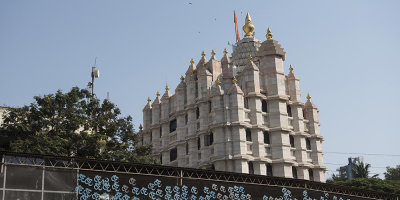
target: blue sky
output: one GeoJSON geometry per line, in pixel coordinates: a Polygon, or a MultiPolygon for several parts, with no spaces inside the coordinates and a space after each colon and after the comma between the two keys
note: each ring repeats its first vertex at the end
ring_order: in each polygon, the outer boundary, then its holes
{"type": "MultiPolygon", "coordinates": [[[[400,89],[398,58],[400,51],[399,1],[371,1],[367,0],[339,1],[201,1],[197,0],[157,1],[119,1],[89,0],[85,1],[1,0],[0,8],[0,104],[16,107],[31,103],[35,95],[54,93],[59,89],[66,91],[75,86],[85,88],[90,79],[91,66],[97,56],[97,67],[100,71],[100,78],[95,80],[95,94],[103,100],[110,92],[110,99],[120,107],[124,115],[131,115],[137,127],[142,121],[142,110],[149,95],[153,100],[158,89],[162,93],[167,82],[173,92],[179,81],[180,76],[186,72],[191,58],[198,62],[203,49],[209,59],[212,48],[217,52],[217,57],[221,59],[223,48],[232,49],[226,44],[235,40],[233,17],[234,9],[238,15],[239,27],[243,26],[246,13],[250,13],[257,38],[265,40],[266,30],[270,27],[274,35],[273,39],[278,40],[287,53],[287,58],[284,64],[286,74],[291,63],[300,80],[303,102],[308,92],[320,111],[321,133],[325,138],[323,145],[324,159],[330,174],[347,161],[347,157],[357,155],[328,153],[333,152],[381,154],[400,154],[398,143],[400,136],[398,128],[400,89]]],[[[385,169],[380,167],[400,165],[400,156],[364,156],[365,161],[372,165],[371,172],[383,174],[385,169]]]]}

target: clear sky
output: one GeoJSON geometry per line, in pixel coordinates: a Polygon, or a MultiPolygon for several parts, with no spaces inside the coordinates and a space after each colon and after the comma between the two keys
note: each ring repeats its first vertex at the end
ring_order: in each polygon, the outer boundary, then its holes
{"type": "MultiPolygon", "coordinates": [[[[19,107],[33,102],[33,96],[53,93],[60,89],[67,92],[73,85],[84,89],[90,80],[91,67],[97,56],[97,67],[100,71],[100,78],[95,80],[95,94],[102,100],[110,93],[110,100],[120,107],[124,116],[131,115],[137,127],[142,121],[142,110],[149,95],[153,100],[158,90],[163,94],[166,81],[173,92],[188,67],[191,58],[198,62],[203,49],[209,59],[212,48],[217,52],[217,56],[220,60],[224,47],[231,51],[227,43],[235,41],[233,10],[237,13],[240,30],[243,25],[246,13],[250,13],[257,38],[265,40],[266,29],[270,27],[274,35],[273,39],[278,40],[287,53],[287,58],[284,64],[286,74],[291,63],[300,80],[303,103],[308,92],[320,111],[321,133],[325,139],[323,143],[324,159],[329,175],[342,164],[347,164],[347,157],[358,155],[330,153],[334,152],[400,155],[399,113],[400,85],[399,77],[400,36],[400,1],[339,0],[331,1],[225,1],[185,0],[167,1],[89,0],[55,1],[1,0],[0,5],[0,105],[19,107]]],[[[365,162],[372,164],[371,173],[379,173],[382,178],[386,167],[400,165],[400,156],[364,156],[365,162]]]]}

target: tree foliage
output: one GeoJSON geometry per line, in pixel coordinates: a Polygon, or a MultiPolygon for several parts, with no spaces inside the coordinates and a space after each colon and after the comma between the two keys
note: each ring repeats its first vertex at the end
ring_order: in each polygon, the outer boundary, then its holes
{"type": "Polygon", "coordinates": [[[387,172],[385,172],[385,179],[383,180],[379,178],[375,175],[369,178],[369,170],[370,166],[369,164],[365,165],[362,163],[354,166],[352,170],[353,176],[353,180],[347,180],[346,178],[342,178],[338,175],[333,174],[332,179],[328,179],[326,183],[329,183],[346,186],[354,187],[362,189],[366,189],[381,192],[391,193],[396,194],[400,194],[400,181],[399,177],[400,173],[400,165],[397,165],[396,168],[387,167],[387,172]]]}
{"type": "Polygon", "coordinates": [[[387,166],[386,170],[388,171],[384,173],[386,181],[387,180],[393,180],[400,181],[400,165],[398,165],[394,168],[390,168],[392,167],[387,166]]]}
{"type": "Polygon", "coordinates": [[[59,90],[54,94],[50,94],[44,97],[34,96],[35,102],[21,108],[11,108],[3,115],[4,121],[0,128],[0,147],[8,151],[43,154],[66,156],[77,156],[87,158],[150,163],[155,161],[148,156],[152,150],[151,146],[137,146],[140,137],[135,133],[131,117],[120,117],[120,109],[114,104],[105,99],[102,103],[99,99],[91,98],[91,93],[87,90],[74,87],[67,93],[63,93],[59,90]]]}
{"type": "MultiPolygon", "coordinates": [[[[364,164],[362,161],[360,164],[352,163],[352,169],[353,178],[369,178],[369,168],[372,166],[369,164],[364,164]]],[[[378,176],[378,174],[376,174],[371,177],[374,178],[378,176]]]]}
{"type": "Polygon", "coordinates": [[[387,180],[383,180],[379,178],[355,178],[357,179],[348,180],[344,180],[330,181],[329,183],[346,186],[354,187],[362,189],[366,189],[381,192],[383,192],[395,194],[400,194],[400,181],[387,180]]]}

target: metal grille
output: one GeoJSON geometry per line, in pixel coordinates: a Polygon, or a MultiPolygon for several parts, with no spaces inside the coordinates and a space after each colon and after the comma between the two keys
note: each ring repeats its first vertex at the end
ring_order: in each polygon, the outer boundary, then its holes
{"type": "Polygon", "coordinates": [[[249,184],[265,185],[292,188],[299,188],[317,191],[325,191],[331,193],[371,199],[379,199],[398,200],[398,195],[383,193],[336,185],[304,180],[265,176],[261,175],[253,175],[237,173],[199,169],[174,167],[159,165],[155,165],[132,163],[95,160],[72,157],[45,156],[39,155],[27,154],[4,152],[0,152],[2,158],[1,169],[4,174],[4,166],[13,165],[33,166],[47,168],[55,168],[79,170],[98,171],[116,173],[120,173],[135,174],[157,176],[172,177],[184,179],[197,179],[238,183],[249,184]]]}

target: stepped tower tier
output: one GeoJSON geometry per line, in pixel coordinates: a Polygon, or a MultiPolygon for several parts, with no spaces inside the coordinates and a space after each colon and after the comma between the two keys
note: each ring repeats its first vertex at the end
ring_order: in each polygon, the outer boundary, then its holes
{"type": "Polygon", "coordinates": [[[153,157],[159,159],[163,165],[209,169],[234,172],[293,178],[324,182],[326,168],[323,162],[322,141],[324,140],[320,133],[319,111],[308,95],[306,104],[301,101],[300,80],[290,64],[289,73],[285,75],[284,64],[286,53],[278,41],[274,40],[272,32],[269,27],[264,41],[255,38],[253,34],[254,26],[248,13],[243,29],[246,33],[246,37],[239,41],[233,48],[232,57],[228,57],[228,50],[224,50],[222,58],[218,60],[216,51],[212,50],[208,60],[203,50],[197,65],[192,58],[189,66],[174,90],[175,94],[171,93],[168,85],[162,97],[158,91],[152,104],[150,98],[143,110],[143,127],[139,134],[142,139],[142,144],[153,144],[153,157]]]}

